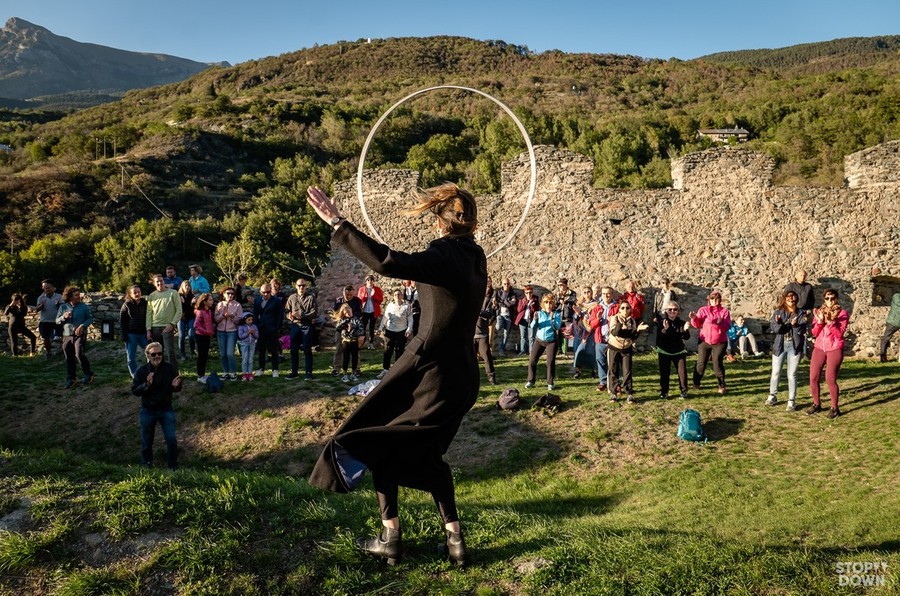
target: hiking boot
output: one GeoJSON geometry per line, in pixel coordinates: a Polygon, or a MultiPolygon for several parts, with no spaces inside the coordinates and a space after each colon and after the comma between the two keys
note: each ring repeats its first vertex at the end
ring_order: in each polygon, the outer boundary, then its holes
{"type": "Polygon", "coordinates": [[[796,409],[795,401],[790,399],[787,403],[786,411],[795,411],[796,409]]]}
{"type": "Polygon", "coordinates": [[[813,415],[818,413],[821,412],[822,408],[820,404],[814,403],[806,410],[806,414],[809,415],[813,415]]]}
{"type": "Polygon", "coordinates": [[[831,408],[829,412],[828,417],[830,419],[834,419],[841,415],[841,412],[836,408],[831,408]]]}
{"type": "Polygon", "coordinates": [[[402,558],[402,533],[400,529],[395,530],[390,528],[384,527],[378,536],[369,539],[359,538],[356,539],[357,547],[369,554],[386,559],[388,565],[396,565],[402,558]]]}
{"type": "Polygon", "coordinates": [[[773,406],[777,404],[777,398],[775,394],[770,394],[765,402],[766,405],[773,406]]]}

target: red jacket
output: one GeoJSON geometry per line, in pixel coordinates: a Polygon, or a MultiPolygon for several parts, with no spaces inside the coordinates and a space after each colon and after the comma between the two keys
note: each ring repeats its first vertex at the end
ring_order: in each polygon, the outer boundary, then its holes
{"type": "MultiPolygon", "coordinates": [[[[381,314],[381,304],[383,301],[383,293],[380,287],[373,285],[373,294],[372,298],[374,317],[378,318],[381,314]]],[[[367,289],[365,284],[358,289],[357,296],[361,302],[363,311],[364,313],[367,299],[367,289]]]]}

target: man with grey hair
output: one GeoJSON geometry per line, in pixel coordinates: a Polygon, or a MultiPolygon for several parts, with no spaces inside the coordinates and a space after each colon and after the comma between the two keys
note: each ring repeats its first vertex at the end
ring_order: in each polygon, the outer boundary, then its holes
{"type": "Polygon", "coordinates": [[[265,283],[260,286],[259,294],[254,301],[252,313],[259,332],[258,344],[259,348],[259,369],[254,372],[255,376],[261,376],[266,368],[267,354],[271,356],[272,377],[278,378],[281,349],[279,341],[279,334],[284,316],[284,306],[280,297],[272,294],[270,283],[265,283]]]}
{"type": "Polygon", "coordinates": [[[143,466],[152,467],[153,461],[153,445],[156,423],[162,428],[167,449],[167,464],[170,470],[176,470],[178,449],[175,428],[175,416],[172,400],[173,394],[182,390],[182,380],[172,363],[163,360],[163,345],[158,342],[150,342],[144,350],[149,362],[136,371],[131,388],[133,395],[141,397],[140,421],[141,429],[141,461],[143,466]]]}

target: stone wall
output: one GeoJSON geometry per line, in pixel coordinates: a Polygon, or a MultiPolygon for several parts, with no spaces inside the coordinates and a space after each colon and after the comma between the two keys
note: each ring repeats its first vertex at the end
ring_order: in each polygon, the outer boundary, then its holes
{"type": "MultiPolygon", "coordinates": [[[[675,280],[685,310],[701,307],[710,288],[720,289],[733,313],[748,316],[752,332],[762,332],[780,292],[797,269],[805,268],[816,289],[817,305],[825,288],[836,288],[851,317],[847,353],[865,357],[875,356],[892,292],[900,290],[900,140],[859,151],[845,159],[846,188],[773,187],[774,162],[766,156],[740,148],[718,147],[673,160],[673,188],[647,191],[599,189],[592,186],[593,161],[576,153],[545,146],[537,146],[538,172],[536,193],[528,217],[513,241],[487,263],[495,281],[508,274],[517,288],[526,283],[552,288],[560,275],[568,278],[573,289],[600,282],[621,290],[626,279],[636,279],[650,301],[663,276],[675,280]]],[[[434,235],[433,223],[404,216],[402,211],[414,204],[410,196],[418,182],[418,174],[406,171],[366,171],[363,179],[368,214],[387,243],[401,250],[421,250],[434,235]]],[[[503,166],[501,194],[480,198],[479,240],[489,253],[513,230],[527,199],[530,171],[525,153],[503,166]]],[[[321,296],[336,297],[342,284],[360,285],[368,269],[342,250],[333,250],[332,259],[316,283],[321,296]]],[[[348,218],[365,228],[353,180],[336,185],[335,196],[348,218]]],[[[385,288],[396,284],[382,279],[385,288]]]]}

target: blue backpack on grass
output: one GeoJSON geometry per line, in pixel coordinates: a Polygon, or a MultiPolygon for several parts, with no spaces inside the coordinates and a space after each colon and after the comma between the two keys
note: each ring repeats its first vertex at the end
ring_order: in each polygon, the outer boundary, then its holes
{"type": "Polygon", "coordinates": [[[707,437],[702,426],[701,415],[696,410],[690,409],[685,409],[680,416],[677,434],[679,438],[690,441],[699,442],[707,442],[707,437]]]}

